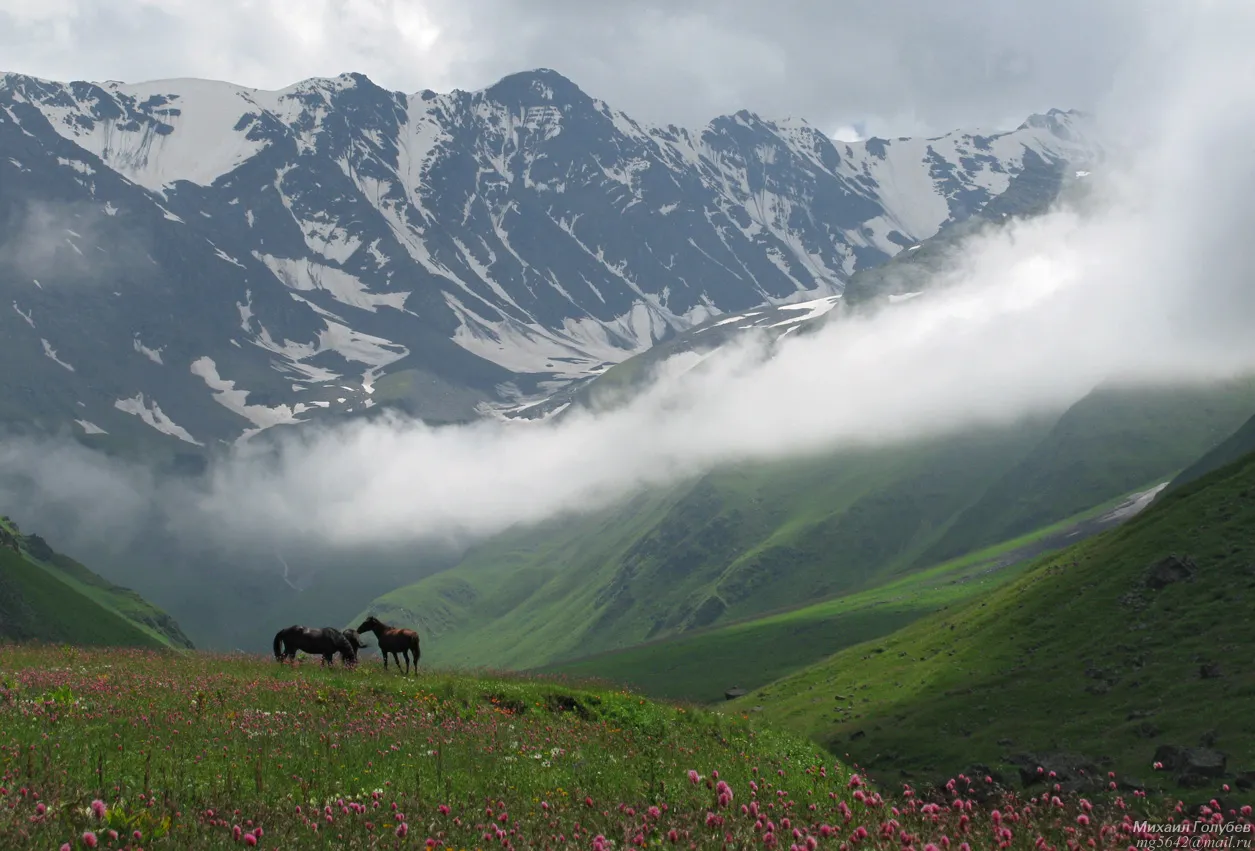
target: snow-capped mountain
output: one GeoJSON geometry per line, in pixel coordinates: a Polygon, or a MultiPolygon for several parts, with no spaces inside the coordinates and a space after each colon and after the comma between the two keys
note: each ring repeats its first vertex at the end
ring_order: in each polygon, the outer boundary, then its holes
{"type": "Polygon", "coordinates": [[[204,80],[63,84],[15,74],[0,75],[0,270],[2,375],[0,421],[68,424],[86,433],[162,433],[185,444],[210,445],[267,427],[395,404],[432,421],[471,418],[484,409],[529,405],[575,379],[596,374],[666,338],[726,313],[838,296],[847,279],[986,207],[1030,163],[1088,162],[1096,153],[1079,114],[1054,110],[1005,133],[954,133],[938,138],[835,142],[802,120],[769,121],[747,112],[717,118],[701,131],[645,125],[589,96],[553,70],[513,74],[481,92],[388,92],[358,73],[306,81],[275,93],[204,80]]]}

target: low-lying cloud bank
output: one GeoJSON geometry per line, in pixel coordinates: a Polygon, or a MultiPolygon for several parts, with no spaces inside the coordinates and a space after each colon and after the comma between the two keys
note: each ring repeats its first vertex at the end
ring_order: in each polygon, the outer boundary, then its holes
{"type": "Polygon", "coordinates": [[[211,529],[219,540],[322,543],[339,546],[475,539],[520,524],[599,506],[642,486],[658,484],[726,462],[916,439],[1064,407],[1104,382],[1203,382],[1255,370],[1255,188],[1255,59],[1246,46],[1255,36],[1255,14],[1236,3],[1198,3],[1196,15],[1151,32],[1101,114],[1116,144],[1085,209],[1062,209],[970,240],[957,267],[935,280],[926,295],[867,316],[834,321],[819,334],[786,339],[771,358],[755,340],[722,352],[695,370],[660,380],[621,409],[537,423],[497,423],[431,428],[398,418],[303,431],[281,441],[277,452],[243,449],[218,463],[203,482],[157,481],[150,474],[94,458],[82,448],[0,444],[0,473],[19,473],[37,482],[30,504],[68,506],[102,529],[123,527],[133,519],[159,517],[176,532],[211,529]]]}

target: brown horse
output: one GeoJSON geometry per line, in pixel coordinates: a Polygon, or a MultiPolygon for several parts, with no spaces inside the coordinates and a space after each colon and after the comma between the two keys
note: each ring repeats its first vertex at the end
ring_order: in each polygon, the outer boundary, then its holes
{"type": "Polygon", "coordinates": [[[415,672],[420,656],[419,636],[415,630],[387,626],[372,615],[367,617],[357,629],[359,633],[371,632],[375,634],[383,659],[385,670],[388,666],[388,654],[391,653],[398,669],[401,665],[398,653],[406,660],[405,674],[408,675],[410,667],[410,656],[412,652],[415,672]]]}

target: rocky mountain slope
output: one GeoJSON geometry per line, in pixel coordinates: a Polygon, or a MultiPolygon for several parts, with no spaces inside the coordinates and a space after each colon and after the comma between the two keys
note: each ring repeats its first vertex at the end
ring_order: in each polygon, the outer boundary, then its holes
{"type": "Polygon", "coordinates": [[[1054,110],[1008,132],[839,144],[799,119],[772,121],[744,112],[717,118],[699,130],[644,125],[587,94],[552,70],[512,74],[482,91],[390,93],[359,74],[306,81],[274,93],[197,79],[140,83],[58,83],[11,73],[0,76],[0,283],[1,421],[14,428],[69,429],[110,450],[157,442],[188,457],[272,425],[348,415],[391,404],[436,423],[522,407],[713,317],[768,305],[836,297],[852,274],[877,264],[983,209],[1028,168],[1094,157],[1082,115],[1054,110]]]}

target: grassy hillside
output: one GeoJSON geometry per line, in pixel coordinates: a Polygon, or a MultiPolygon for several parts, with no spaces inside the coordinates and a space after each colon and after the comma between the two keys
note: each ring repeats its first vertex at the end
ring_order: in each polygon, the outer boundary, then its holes
{"type": "Polygon", "coordinates": [[[707,702],[723,700],[728,688],[755,689],[847,647],[887,635],[931,613],[985,593],[1019,576],[1023,568],[1043,552],[1058,550],[1120,522],[1113,510],[1132,502],[1122,498],[1022,537],[888,582],[877,587],[774,614],[573,660],[541,669],[545,672],[621,681],[654,697],[707,702]]]}
{"type": "Polygon", "coordinates": [[[11,520],[0,519],[0,597],[0,637],[16,640],[32,640],[125,646],[190,648],[191,644],[171,617],[130,590],[111,584],[75,561],[54,551],[37,535],[23,535],[11,520]]]}
{"type": "Polygon", "coordinates": [[[424,672],[418,679],[385,674],[377,664],[354,669],[282,666],[255,658],[0,647],[0,777],[13,779],[0,788],[0,848],[261,849],[493,848],[609,851],[618,848],[836,848],[854,845],[867,851],[944,846],[965,833],[975,848],[991,847],[1000,809],[1014,814],[1016,838],[998,844],[1008,851],[1065,846],[1083,807],[1100,851],[1123,849],[1129,840],[1114,828],[1124,816],[1159,818],[1168,811],[1163,802],[1065,802],[1060,806],[959,787],[965,807],[934,812],[915,795],[871,788],[813,744],[750,720],[683,706],[657,704],[620,690],[496,675],[476,677],[424,672]],[[898,831],[908,832],[918,844],[904,845],[898,831]]]}
{"type": "Polygon", "coordinates": [[[1168,490],[1171,491],[1197,479],[1216,469],[1236,461],[1251,452],[1255,452],[1255,416],[1248,420],[1234,433],[1181,472],[1170,484],[1168,490]]]}
{"type": "Polygon", "coordinates": [[[424,646],[433,663],[527,667],[685,632],[877,584],[884,574],[913,561],[999,475],[1039,441],[1049,423],[1030,422],[1011,429],[991,429],[916,445],[723,469],[678,486],[650,491],[612,509],[505,534],[474,551],[456,567],[376,599],[369,608],[387,620],[418,625],[429,639],[424,646]]]}
{"type": "Polygon", "coordinates": [[[1255,381],[1248,378],[1210,386],[1106,388],[1095,391],[1069,409],[1035,450],[1008,471],[919,560],[919,566],[936,563],[1032,531],[1125,492],[1170,477],[1228,438],[1255,410],[1255,381]]]}
{"type": "MultiPolygon", "coordinates": [[[[1019,754],[1079,753],[1100,766],[1156,784],[1176,785],[1181,771],[1151,776],[1158,747],[1211,745],[1228,756],[1224,776],[1255,769],[1255,647],[1249,622],[1255,609],[1255,455],[1249,455],[1162,498],[1127,524],[1034,564],[1021,578],[976,600],[931,615],[886,638],[855,646],[741,699],[745,706],[761,706],[765,715],[851,755],[880,776],[899,770],[940,774],[980,763],[1011,771],[1019,754]],[[1179,575],[1162,561],[1173,555],[1190,561],[1179,575]]],[[[1188,775],[1183,782],[1211,788],[1222,780],[1188,775]]]]}

